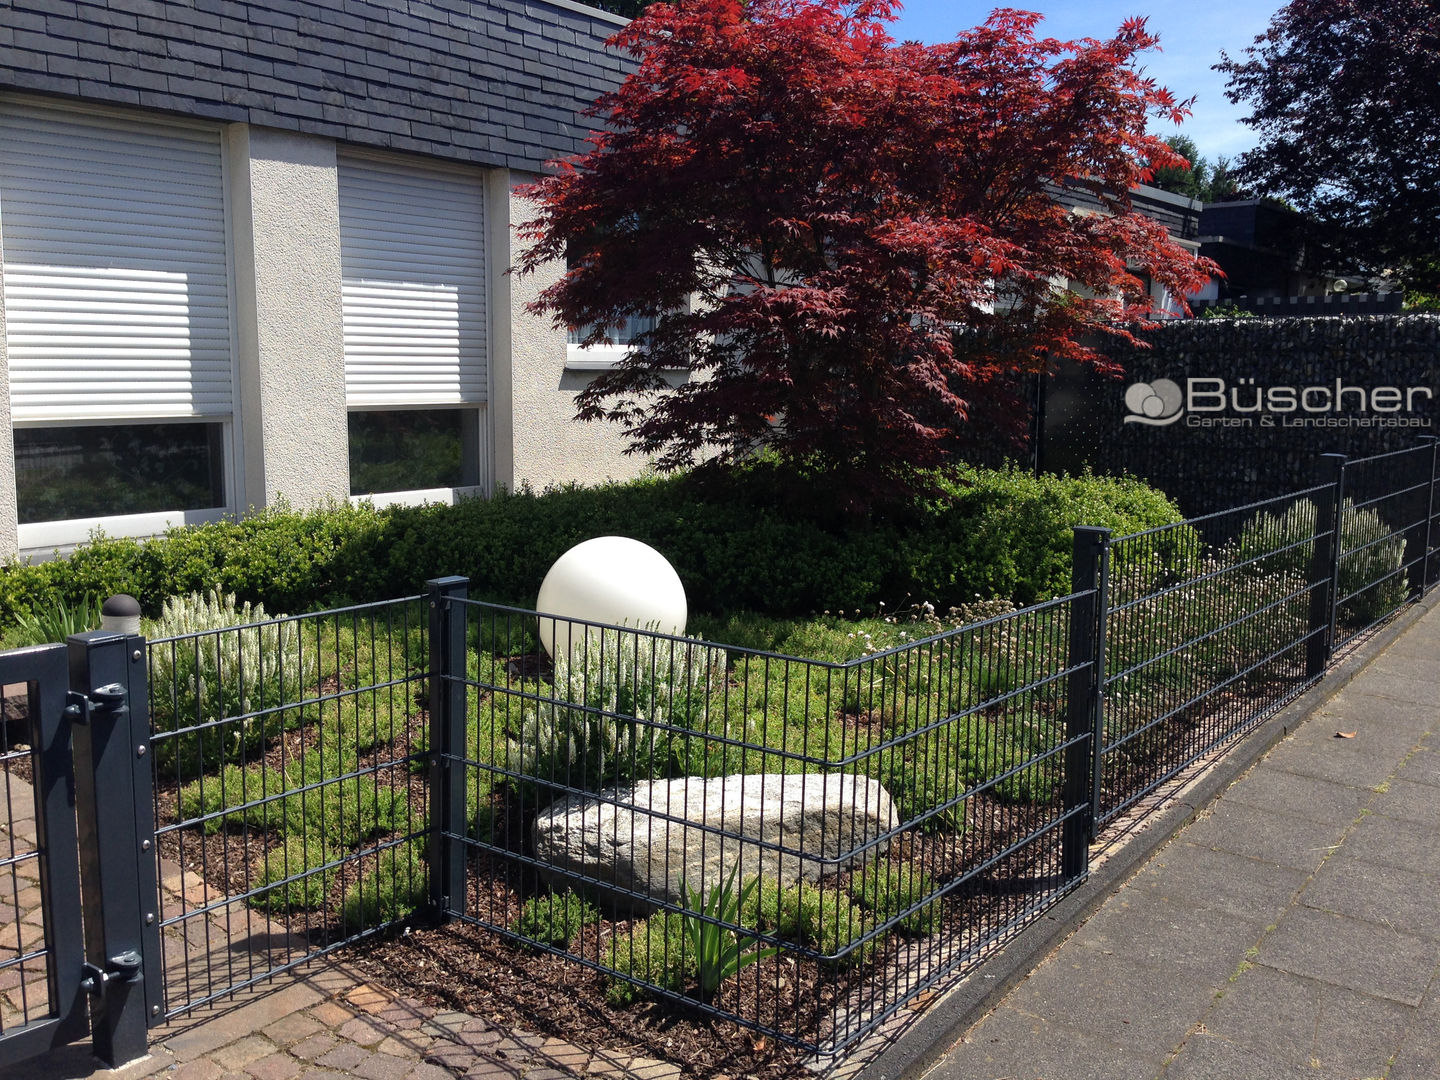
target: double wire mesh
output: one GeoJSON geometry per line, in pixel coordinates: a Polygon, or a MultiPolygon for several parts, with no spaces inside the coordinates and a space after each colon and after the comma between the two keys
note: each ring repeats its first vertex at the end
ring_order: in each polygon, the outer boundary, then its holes
{"type": "Polygon", "coordinates": [[[1165,783],[1272,714],[1318,677],[1333,652],[1382,622],[1436,577],[1436,454],[1432,445],[1336,465],[1333,479],[1303,491],[1110,541],[1095,589],[971,622],[925,616],[898,645],[881,649],[856,639],[851,660],[826,662],[624,628],[604,628],[453,597],[438,615],[421,597],[152,641],[149,662],[168,1016],[185,1011],[389,925],[425,903],[521,946],[510,963],[563,956],[572,963],[535,969],[537,978],[572,978],[616,1008],[641,997],[723,1018],[814,1052],[837,1053],[1023,927],[1084,875],[1073,837],[1154,803],[1165,783]],[[435,745],[435,684],[452,687],[460,704],[435,745]],[[437,660],[430,644],[439,617],[462,660],[437,660]],[[1078,605],[1096,611],[1094,640],[1072,640],[1078,605]],[[429,867],[450,847],[460,876],[438,884],[429,867]]]}
{"type": "Polygon", "coordinates": [[[259,982],[382,926],[425,895],[426,745],[417,705],[424,698],[428,619],[419,597],[226,628],[201,630],[149,642],[149,688],[167,1015],[172,1016],[259,982]]]}
{"type": "Polygon", "coordinates": [[[472,878],[463,918],[544,952],[562,955],[613,1004],[648,996],[730,1020],[806,1049],[834,1053],[873,1029],[928,986],[974,961],[1074,883],[1062,871],[1062,828],[1069,812],[1062,799],[1067,758],[1089,735],[1065,736],[1069,597],[831,664],[645,632],[603,628],[470,601],[460,605],[475,643],[468,685],[475,711],[463,766],[469,798],[465,835],[472,878]]]}

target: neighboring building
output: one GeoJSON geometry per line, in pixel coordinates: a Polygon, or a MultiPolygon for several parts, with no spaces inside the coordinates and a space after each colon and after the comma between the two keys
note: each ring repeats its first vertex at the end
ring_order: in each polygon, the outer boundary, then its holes
{"type": "MultiPolygon", "coordinates": [[[[1200,253],[1199,233],[1202,205],[1198,200],[1146,185],[1140,185],[1130,192],[1132,210],[1164,225],[1175,243],[1192,255],[1200,253]]],[[[1105,213],[1104,205],[1091,192],[1076,186],[1058,186],[1054,187],[1056,200],[1078,213],[1105,213]]],[[[1153,305],[1153,314],[1157,317],[1181,317],[1183,311],[1163,286],[1143,274],[1153,305]]]]}
{"type": "Polygon", "coordinates": [[[150,535],[171,522],[202,521],[284,500],[299,507],[371,492],[383,499],[441,498],[520,485],[634,475],[645,462],[624,456],[618,430],[573,422],[573,399],[601,360],[567,345],[566,333],[524,309],[553,276],[507,275],[518,247],[513,227],[528,215],[514,189],[535,178],[545,161],[581,149],[588,130],[578,112],[621,78],[629,63],[602,44],[625,20],[566,0],[413,0],[409,3],[334,1],[3,0],[0,4],[0,411],[0,557],[76,543],[97,526],[112,534],[150,535]]]}
{"type": "Polygon", "coordinates": [[[1307,239],[1306,221],[1299,212],[1271,199],[1247,199],[1206,205],[1200,217],[1200,252],[1217,263],[1225,275],[1197,307],[1232,306],[1261,316],[1296,317],[1395,313],[1401,310],[1404,294],[1364,275],[1324,266],[1307,239]]]}

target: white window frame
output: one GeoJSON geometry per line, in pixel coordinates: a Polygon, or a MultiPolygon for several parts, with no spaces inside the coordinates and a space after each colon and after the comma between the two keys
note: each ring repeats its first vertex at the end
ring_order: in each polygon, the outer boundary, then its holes
{"type": "Polygon", "coordinates": [[[351,505],[373,505],[379,507],[398,505],[452,504],[466,498],[489,496],[494,484],[492,434],[490,406],[495,394],[494,364],[496,353],[494,334],[496,318],[493,308],[496,253],[489,234],[491,214],[495,212],[483,169],[438,160],[382,151],[347,144],[342,146],[337,168],[343,168],[345,158],[392,168],[411,166],[433,172],[448,173],[475,185],[480,199],[484,245],[483,271],[485,372],[483,401],[380,402],[370,401],[350,402],[347,386],[347,457],[346,490],[350,484],[348,461],[348,414],[354,412],[376,412],[474,410],[478,426],[475,464],[479,481],[477,485],[377,492],[347,496],[351,505]]]}
{"type": "MultiPolygon", "coordinates": [[[[217,140],[224,243],[231,391],[230,413],[195,417],[118,415],[70,421],[12,421],[12,429],[52,429],[97,425],[210,423],[221,425],[221,481],[224,488],[224,506],[156,511],[137,514],[120,514],[17,524],[17,545],[21,556],[38,557],[71,551],[99,531],[114,537],[145,538],[159,535],[171,527],[216,522],[235,512],[237,493],[244,489],[242,441],[238,403],[238,338],[234,259],[233,211],[229,181],[231,169],[229,146],[221,124],[131,109],[86,103],[81,104],[24,94],[0,92],[0,108],[35,106],[67,110],[83,116],[113,119],[214,134],[217,140]]],[[[0,271],[3,271],[4,249],[0,242],[0,271]]],[[[0,309],[5,301],[0,290],[0,309]]]]}

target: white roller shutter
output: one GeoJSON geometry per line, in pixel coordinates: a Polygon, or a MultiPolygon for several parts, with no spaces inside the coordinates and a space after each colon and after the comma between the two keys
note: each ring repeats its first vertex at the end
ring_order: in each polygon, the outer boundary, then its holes
{"type": "Polygon", "coordinates": [[[231,413],[231,369],[225,221],[220,141],[218,131],[154,124],[42,105],[0,102],[0,240],[3,244],[6,327],[13,418],[18,421],[219,416],[231,413]]]}
{"type": "Polygon", "coordinates": [[[365,406],[480,403],[486,401],[487,377],[483,186],[480,180],[456,172],[341,155],[338,174],[342,265],[343,326],[348,404],[365,406]]]}

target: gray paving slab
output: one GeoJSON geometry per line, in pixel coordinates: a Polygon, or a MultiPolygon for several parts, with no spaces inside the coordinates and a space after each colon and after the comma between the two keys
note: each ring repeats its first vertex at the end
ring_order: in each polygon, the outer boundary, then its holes
{"type": "Polygon", "coordinates": [[[1315,777],[1351,787],[1372,789],[1381,784],[1393,773],[1398,763],[1416,744],[1410,734],[1388,735],[1359,729],[1352,718],[1331,718],[1325,727],[1326,735],[1304,742],[1288,739],[1274,750],[1268,760],[1272,766],[1293,773],[1315,777]],[[1354,739],[1334,738],[1335,730],[1356,731],[1354,739]]]}
{"type": "Polygon", "coordinates": [[[1299,819],[1239,803],[1223,801],[1185,830],[1185,838],[1188,843],[1230,852],[1305,871],[1313,871],[1340,841],[1344,828],[1327,822],[1299,819]]]}
{"type": "Polygon", "coordinates": [[[1339,1080],[1319,1072],[1314,1068],[1276,1060],[1268,1055],[1230,1042],[1216,1035],[1200,1032],[1188,1039],[1164,1073],[1165,1080],[1339,1080]]]}
{"type": "Polygon", "coordinates": [[[1414,1010],[1395,1002],[1339,988],[1260,965],[1241,973],[1204,1020],[1206,1030],[1228,1041],[1284,1063],[1355,1077],[1381,1076],[1400,1045],[1415,1014],[1414,1010]]]}
{"type": "Polygon", "coordinates": [[[1440,801],[1431,785],[1411,782],[1398,776],[1380,793],[1372,805],[1375,812],[1382,816],[1401,819],[1440,829],[1440,801]]]}
{"type": "Polygon", "coordinates": [[[1089,921],[1076,936],[1075,943],[1085,949],[1164,967],[1213,987],[1221,985],[1236,968],[1235,956],[1243,956],[1248,948],[1258,943],[1267,926],[1267,915],[1237,915],[1176,898],[1171,898],[1162,892],[1126,888],[1089,921]]]}
{"type": "Polygon", "coordinates": [[[1118,1045],[1090,1034],[1056,1024],[1007,1006],[994,1011],[967,1034],[963,1043],[928,1075],[933,1080],[1151,1080],[1158,1075],[1169,1055],[1168,1048],[1118,1045]]]}
{"type": "Polygon", "coordinates": [[[1164,895],[1184,898],[1198,904],[1235,915],[1262,920],[1262,925],[1270,924],[1290,904],[1309,877],[1309,871],[1286,867],[1267,861],[1191,843],[1182,839],[1163,848],[1128,886],[1126,890],[1159,892],[1164,895]]]}
{"type": "Polygon", "coordinates": [[[1411,934],[1386,926],[1298,906],[1284,914],[1275,931],[1262,943],[1258,962],[1288,972],[1418,1007],[1440,964],[1440,941],[1411,934]]]}
{"type": "Polygon", "coordinates": [[[1314,776],[1288,771],[1270,758],[1259,764],[1225,793],[1226,801],[1331,824],[1346,825],[1354,822],[1361,809],[1369,803],[1374,793],[1369,787],[1356,786],[1314,776]]]}
{"type": "Polygon", "coordinates": [[[1397,777],[1412,783],[1421,783],[1440,788],[1440,749],[1427,740],[1426,745],[1422,745],[1404,764],[1397,773],[1397,777]]]}
{"type": "Polygon", "coordinates": [[[1361,817],[1335,855],[1336,859],[1357,859],[1371,864],[1434,872],[1440,865],[1440,830],[1423,823],[1397,819],[1372,812],[1361,817]]]}
{"type": "Polygon", "coordinates": [[[1331,858],[1316,874],[1299,899],[1305,906],[1432,938],[1440,938],[1440,923],[1435,913],[1436,896],[1440,891],[1440,882],[1433,873],[1423,874],[1399,867],[1378,865],[1351,858],[1331,858]]]}
{"type": "Polygon", "coordinates": [[[1056,957],[1039,968],[1013,992],[1008,1002],[1017,1011],[1127,1047],[1176,1046],[1214,996],[1215,983],[1188,975],[1167,964],[1150,964],[1129,957],[1066,946],[1056,957]]]}

